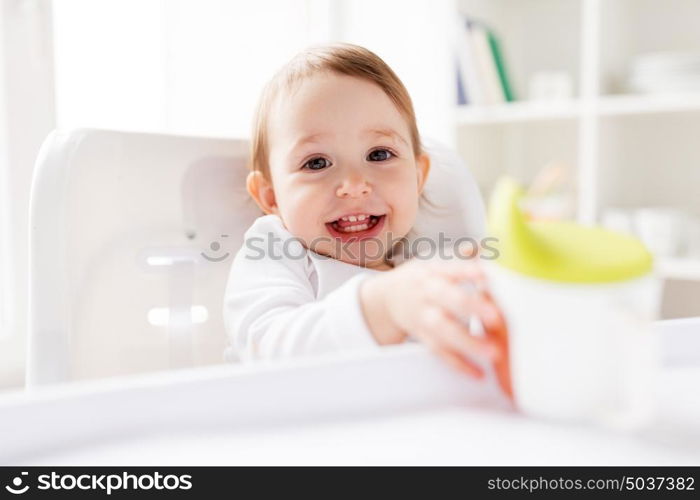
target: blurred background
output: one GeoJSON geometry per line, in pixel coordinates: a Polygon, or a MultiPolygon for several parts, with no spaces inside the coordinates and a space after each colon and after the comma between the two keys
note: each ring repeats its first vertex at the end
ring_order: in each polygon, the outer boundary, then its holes
{"type": "Polygon", "coordinates": [[[22,387],[26,352],[29,196],[34,163],[43,140],[52,129],[95,128],[222,138],[248,138],[253,109],[262,86],[279,66],[309,44],[336,41],[358,43],[377,53],[399,74],[413,98],[422,134],[457,149],[475,176],[486,197],[498,177],[507,172],[531,187],[528,209],[533,218],[572,218],[639,235],[657,256],[657,269],[665,281],[662,318],[700,316],[700,29],[700,1],[691,0],[242,0],[0,0],[0,389],[22,387]]]}

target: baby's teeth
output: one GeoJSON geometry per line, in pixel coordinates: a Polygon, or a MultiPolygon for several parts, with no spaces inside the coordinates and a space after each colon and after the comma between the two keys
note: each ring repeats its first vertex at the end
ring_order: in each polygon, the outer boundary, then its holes
{"type": "Polygon", "coordinates": [[[359,215],[357,218],[358,221],[361,221],[365,220],[366,216],[364,215],[359,215]]]}
{"type": "Polygon", "coordinates": [[[361,224],[359,225],[354,225],[343,228],[337,228],[342,232],[354,232],[363,231],[367,229],[368,229],[369,225],[367,224],[361,224]]]}
{"type": "Polygon", "coordinates": [[[341,220],[346,221],[348,221],[348,217],[346,216],[342,217],[341,216],[341,220]]]}
{"type": "Polygon", "coordinates": [[[350,216],[348,216],[348,220],[352,222],[353,222],[357,221],[357,217],[352,215],[350,216]]]}

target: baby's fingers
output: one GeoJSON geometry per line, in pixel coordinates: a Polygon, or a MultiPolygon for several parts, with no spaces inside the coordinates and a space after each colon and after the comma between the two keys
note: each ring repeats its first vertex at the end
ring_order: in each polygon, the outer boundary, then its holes
{"type": "Polygon", "coordinates": [[[484,377],[484,371],[477,365],[458,354],[446,349],[439,349],[436,353],[440,356],[451,366],[458,371],[468,376],[480,379],[484,377]]]}
{"type": "Polygon", "coordinates": [[[503,342],[507,342],[507,327],[505,317],[488,290],[484,289],[479,295],[485,309],[489,309],[490,313],[481,319],[486,334],[494,340],[498,340],[503,342]]]}
{"type": "MultiPolygon", "coordinates": [[[[494,361],[494,368],[499,383],[505,393],[512,399],[514,398],[510,368],[509,349],[509,342],[507,324],[500,310],[497,307],[498,320],[484,325],[485,335],[493,341],[498,346],[502,355],[494,361]]],[[[485,301],[495,304],[489,293],[485,291],[484,296],[485,301]]]]}
{"type": "Polygon", "coordinates": [[[498,328],[498,323],[503,320],[500,312],[495,304],[492,300],[486,300],[485,296],[477,291],[469,291],[464,287],[436,277],[427,285],[428,293],[432,303],[446,309],[453,317],[458,318],[463,321],[467,321],[470,316],[477,316],[483,324],[498,328]]]}
{"type": "Polygon", "coordinates": [[[439,356],[452,367],[459,372],[471,377],[478,378],[484,378],[484,371],[476,364],[457,353],[442,345],[433,339],[426,339],[424,343],[429,347],[429,349],[439,356]]]}
{"type": "Polygon", "coordinates": [[[419,328],[423,337],[433,339],[439,344],[465,357],[478,356],[491,360],[498,357],[500,350],[490,339],[477,337],[470,335],[467,327],[457,320],[441,307],[428,305],[423,311],[421,324],[419,328]]]}

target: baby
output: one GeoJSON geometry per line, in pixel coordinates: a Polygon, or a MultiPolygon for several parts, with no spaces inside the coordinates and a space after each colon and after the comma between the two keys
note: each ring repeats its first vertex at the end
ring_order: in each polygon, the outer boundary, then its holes
{"type": "Polygon", "coordinates": [[[484,277],[474,259],[397,259],[396,248],[414,225],[431,161],[422,149],[411,99],[398,77],[377,55],[359,46],[335,45],[305,50],[281,69],[263,91],[254,125],[248,191],[264,214],[246,231],[244,244],[234,259],[224,301],[224,311],[229,344],[226,355],[244,360],[281,358],[350,350],[375,349],[412,339],[422,342],[459,371],[478,378],[485,374],[474,358],[493,362],[502,387],[510,395],[506,331],[503,317],[485,289],[484,277]],[[463,317],[478,317],[485,335],[472,335],[463,317]]]}

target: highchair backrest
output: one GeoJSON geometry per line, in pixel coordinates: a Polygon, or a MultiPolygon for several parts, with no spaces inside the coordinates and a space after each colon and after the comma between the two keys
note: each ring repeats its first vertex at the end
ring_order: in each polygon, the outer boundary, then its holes
{"type": "MultiPolygon", "coordinates": [[[[244,140],[191,137],[85,129],[52,132],[45,141],[38,156],[31,199],[30,234],[30,305],[27,385],[33,385],[192,366],[222,362],[226,340],[222,317],[223,294],[233,254],[241,247],[243,233],[261,213],[246,191],[248,142],[244,140]]],[[[440,207],[435,213],[422,208],[415,228],[419,235],[433,237],[440,232],[454,236],[481,236],[484,229],[484,207],[477,185],[456,154],[436,144],[427,145],[433,162],[425,193],[440,207]]]]}

